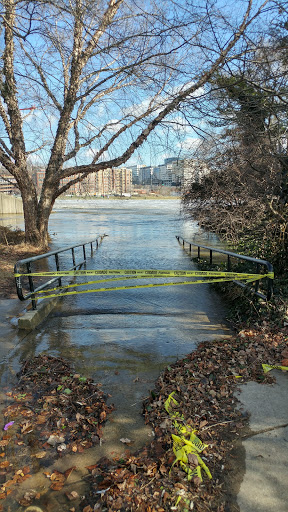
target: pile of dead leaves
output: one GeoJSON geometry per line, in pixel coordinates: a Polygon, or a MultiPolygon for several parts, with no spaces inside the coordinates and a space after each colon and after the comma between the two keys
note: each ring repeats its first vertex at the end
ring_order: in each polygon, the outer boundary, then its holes
{"type": "MultiPolygon", "coordinates": [[[[201,512],[230,510],[226,500],[225,478],[229,467],[229,454],[233,446],[233,441],[241,435],[241,429],[247,425],[247,417],[238,410],[234,394],[237,383],[252,380],[260,382],[272,382],[270,375],[263,373],[262,364],[281,365],[287,356],[288,344],[288,332],[284,330],[277,332],[244,330],[236,337],[212,343],[201,343],[196,351],[167,368],[160,376],[156,384],[156,388],[144,405],[146,422],[152,424],[155,436],[151,445],[135,455],[127,455],[126,459],[110,461],[103,459],[97,464],[89,468],[92,489],[89,503],[92,510],[124,510],[152,512],[160,512],[174,510],[186,512],[190,510],[201,512]],[[178,409],[179,415],[183,415],[186,423],[197,430],[197,436],[208,446],[201,456],[212,474],[212,481],[204,476],[202,484],[196,480],[188,482],[186,473],[177,464],[172,467],[175,460],[171,434],[177,434],[174,423],[164,406],[166,400],[173,390],[179,405],[178,409]]],[[[196,460],[191,459],[191,470],[196,460]]]]}
{"type": "MultiPolygon", "coordinates": [[[[5,425],[0,445],[2,452],[0,456],[4,458],[0,463],[0,499],[4,499],[11,491],[11,486],[23,481],[31,475],[29,466],[15,470],[17,462],[17,453],[23,457],[26,449],[30,458],[38,461],[37,470],[43,458],[43,466],[66,453],[81,452],[101,442],[101,427],[113,407],[106,404],[105,397],[100,385],[87,378],[73,372],[68,363],[61,358],[54,357],[44,354],[33,358],[24,364],[18,376],[19,380],[17,385],[11,392],[7,393],[10,403],[3,411],[5,425]]],[[[53,485],[58,490],[63,486],[66,478],[64,473],[60,480],[50,475],[53,485]]]]}
{"type": "Polygon", "coordinates": [[[13,402],[4,411],[4,415],[9,422],[14,421],[18,427],[16,437],[36,448],[44,448],[44,450],[53,450],[59,453],[76,452],[80,452],[87,448],[99,443],[102,436],[101,426],[105,421],[109,413],[113,410],[113,406],[107,406],[100,384],[94,383],[91,378],[87,378],[73,372],[69,364],[61,358],[57,358],[44,354],[36,357],[25,363],[18,375],[19,381],[17,385],[9,395],[13,397],[13,402]]]}

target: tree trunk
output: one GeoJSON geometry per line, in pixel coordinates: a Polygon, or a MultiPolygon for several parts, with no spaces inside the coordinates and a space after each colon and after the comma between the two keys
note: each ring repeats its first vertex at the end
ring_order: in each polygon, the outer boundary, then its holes
{"type": "Polygon", "coordinates": [[[48,245],[48,220],[43,220],[39,223],[38,210],[38,202],[36,194],[34,191],[25,187],[24,190],[22,187],[21,193],[23,204],[24,217],[25,227],[25,242],[37,247],[43,247],[43,249],[47,249],[48,245]]]}

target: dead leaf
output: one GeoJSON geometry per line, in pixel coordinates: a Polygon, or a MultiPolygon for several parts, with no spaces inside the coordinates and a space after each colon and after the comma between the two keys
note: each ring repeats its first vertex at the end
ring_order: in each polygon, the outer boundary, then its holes
{"type": "Polygon", "coordinates": [[[69,501],[75,500],[75,499],[79,498],[79,494],[75,491],[71,491],[70,493],[65,493],[69,501]]]}
{"type": "Polygon", "coordinates": [[[83,510],[83,512],[93,512],[93,510],[89,504],[88,506],[86,506],[83,510]]]}
{"type": "Polygon", "coordinates": [[[35,499],[37,494],[36,491],[32,490],[28,491],[26,491],[23,497],[18,501],[20,505],[25,506],[25,507],[30,505],[34,500],[35,499]]]}
{"type": "Polygon", "coordinates": [[[64,484],[64,482],[60,481],[56,481],[54,482],[50,485],[50,489],[57,491],[59,491],[63,488],[64,484]]]}
{"type": "Polygon", "coordinates": [[[189,453],[187,457],[188,459],[189,464],[191,464],[193,466],[198,466],[199,462],[196,454],[190,453],[189,453]]]}
{"type": "Polygon", "coordinates": [[[102,411],[100,415],[100,420],[103,421],[106,419],[107,415],[105,411],[102,411]]]}
{"type": "Polygon", "coordinates": [[[59,481],[64,482],[65,480],[65,475],[57,470],[54,470],[50,477],[51,481],[59,481]]]}
{"type": "Polygon", "coordinates": [[[64,474],[65,479],[68,480],[68,479],[73,471],[76,469],[76,466],[74,466],[70,468],[65,471],[64,474]]]}
{"type": "Polygon", "coordinates": [[[31,422],[28,421],[28,422],[23,423],[21,426],[21,432],[22,434],[26,434],[32,431],[33,431],[33,427],[31,422]]]}
{"type": "Polygon", "coordinates": [[[39,414],[37,417],[36,423],[38,424],[42,424],[46,423],[47,419],[47,417],[48,413],[44,413],[46,414],[39,414]]]}
{"type": "Polygon", "coordinates": [[[37,453],[33,456],[39,459],[44,458],[46,456],[47,452],[45,451],[41,451],[37,453]]]}

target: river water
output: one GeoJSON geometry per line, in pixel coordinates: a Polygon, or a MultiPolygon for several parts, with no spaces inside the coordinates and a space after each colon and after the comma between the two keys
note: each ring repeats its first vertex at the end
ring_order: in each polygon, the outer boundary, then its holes
{"type": "MultiPolygon", "coordinates": [[[[75,371],[102,383],[104,391],[112,395],[110,401],[115,404],[116,409],[104,430],[104,442],[102,446],[91,449],[80,455],[67,455],[53,465],[60,471],[76,464],[78,484],[85,473],[85,466],[92,464],[102,455],[121,454],[125,448],[119,440],[124,437],[132,440],[135,450],[151,439],[151,428],[145,425],[141,415],[141,401],[153,388],[155,380],[163,368],[194,350],[200,341],[229,336],[229,332],[225,324],[225,310],[218,295],[207,283],[199,285],[136,289],[68,296],[61,299],[58,306],[41,326],[24,337],[10,356],[8,363],[11,373],[16,372],[24,361],[42,352],[66,358],[75,367],[75,371]]],[[[82,200],[68,199],[57,202],[50,219],[49,230],[52,238],[51,249],[67,246],[95,239],[97,235],[106,234],[100,247],[87,262],[87,268],[112,269],[125,268],[194,270],[195,266],[188,255],[177,242],[176,235],[208,245],[217,245],[217,240],[212,237],[208,240],[193,221],[185,219],[180,215],[180,203],[179,199],[161,200],[116,200],[100,199],[82,200]]],[[[50,509],[56,512],[66,510],[65,497],[58,493],[50,494],[50,509]]],[[[33,481],[34,486],[46,486],[40,469],[33,481]]],[[[76,485],[72,478],[71,484],[76,485]]]]}

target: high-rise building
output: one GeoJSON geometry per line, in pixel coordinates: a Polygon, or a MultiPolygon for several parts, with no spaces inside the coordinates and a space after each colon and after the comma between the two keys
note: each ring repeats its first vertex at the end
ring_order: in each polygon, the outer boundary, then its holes
{"type": "Polygon", "coordinates": [[[130,168],[132,172],[132,180],[133,184],[137,184],[137,185],[142,183],[142,168],[146,166],[139,164],[138,164],[136,165],[129,166],[129,170],[130,168]]]}
{"type": "Polygon", "coordinates": [[[206,163],[198,159],[184,159],[184,168],[183,183],[182,185],[185,190],[194,182],[199,182],[202,177],[206,175],[210,172],[208,167],[206,163]]]}
{"type": "Polygon", "coordinates": [[[128,196],[131,195],[132,189],[132,169],[123,168],[116,168],[101,170],[95,173],[96,179],[96,195],[102,196],[113,195],[117,195],[121,196],[126,195],[128,196]]]}

